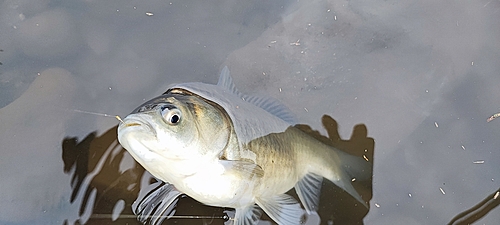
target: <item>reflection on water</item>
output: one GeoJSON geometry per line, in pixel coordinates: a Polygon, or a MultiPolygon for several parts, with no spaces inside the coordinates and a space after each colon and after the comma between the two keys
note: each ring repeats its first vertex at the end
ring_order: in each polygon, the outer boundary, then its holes
{"type": "MultiPolygon", "coordinates": [[[[363,224],[363,219],[368,212],[368,209],[359,206],[357,201],[340,188],[329,182],[323,182],[322,190],[320,198],[320,207],[318,213],[323,221],[334,222],[331,224],[363,224]]],[[[298,128],[326,144],[356,156],[363,157],[372,163],[372,167],[369,172],[371,178],[373,171],[374,139],[367,136],[367,127],[363,124],[355,125],[350,140],[342,140],[338,132],[338,125],[336,121],[328,115],[322,116],[322,123],[328,134],[328,138],[322,135],[317,131],[313,130],[307,125],[297,125],[298,128]]],[[[357,181],[353,182],[353,186],[366,202],[370,203],[372,196],[372,178],[364,181],[357,181]]]]}
{"type": "MultiPolygon", "coordinates": [[[[170,224],[223,224],[227,217],[225,211],[229,209],[207,206],[200,203],[185,195],[178,195],[171,208],[141,205],[144,198],[160,198],[156,200],[143,201],[147,203],[160,203],[165,196],[158,193],[167,185],[155,179],[138,164],[130,160],[131,158],[128,154],[118,143],[116,139],[116,126],[99,136],[93,132],[79,142],[76,138],[66,137],[62,143],[62,158],[64,162],[64,172],[72,175],[72,192],[70,200],[72,204],[80,204],[79,217],[75,224],[102,224],[107,223],[126,224],[140,224],[133,212],[133,207],[149,207],[150,209],[143,212],[148,216],[157,214],[171,217],[163,223],[170,224]],[[133,204],[136,199],[137,203],[133,204]]],[[[359,203],[346,192],[329,182],[323,182],[320,205],[318,212],[321,218],[322,224],[363,224],[363,219],[369,211],[363,207],[359,207],[359,203]]],[[[327,138],[307,125],[296,125],[296,127],[320,141],[356,156],[363,157],[373,163],[374,145],[374,140],[367,136],[367,130],[365,125],[359,125],[355,126],[350,140],[342,140],[339,135],[337,122],[326,114],[321,120],[328,134],[327,138]]],[[[372,196],[372,179],[362,182],[354,180],[353,185],[362,196],[365,201],[369,202],[372,196]]],[[[287,193],[298,199],[294,191],[292,190],[287,193]]],[[[271,221],[264,213],[262,220],[271,221]]],[[[65,224],[72,223],[66,219],[65,224]]],[[[368,171],[371,177],[373,171],[368,171]]],[[[160,223],[165,218],[160,218],[160,223]]]]}
{"type": "MultiPolygon", "coordinates": [[[[141,224],[133,212],[133,208],[141,206],[142,199],[167,185],[154,178],[138,164],[130,160],[128,153],[118,143],[116,139],[116,125],[98,137],[95,132],[88,135],[81,141],[70,137],[65,138],[62,143],[62,158],[64,162],[64,172],[72,176],[71,182],[72,190],[70,201],[74,204],[80,204],[79,217],[77,221],[64,221],[64,224],[135,224],[141,224]],[[127,157],[129,162],[127,166],[127,157]]],[[[323,182],[320,205],[318,212],[321,218],[322,224],[362,224],[368,210],[361,207],[356,207],[357,201],[341,189],[328,182],[323,182]]],[[[374,146],[374,140],[367,136],[367,129],[365,125],[355,125],[350,140],[342,140],[339,135],[337,122],[326,114],[322,119],[322,123],[327,132],[328,137],[322,135],[307,125],[296,125],[296,127],[320,141],[356,156],[363,157],[373,162],[374,146]]],[[[227,215],[224,208],[213,207],[204,205],[183,194],[181,194],[168,210],[159,214],[171,217],[162,224],[223,224],[227,215]]],[[[500,204],[499,189],[474,206],[456,215],[448,224],[453,225],[471,224],[483,218],[500,204]]],[[[366,202],[370,202],[372,195],[372,179],[364,182],[353,182],[354,186],[366,202]]],[[[150,216],[163,208],[155,206],[144,216],[150,216]]],[[[291,190],[287,194],[297,197],[295,191],[291,190]]],[[[271,221],[264,213],[262,220],[271,221]]]]}
{"type": "MultiPolygon", "coordinates": [[[[136,218],[132,211],[132,205],[139,193],[143,177],[152,177],[139,164],[133,163],[126,168],[124,157],[130,157],[126,151],[119,145],[116,139],[116,125],[100,136],[92,133],[79,142],[76,138],[64,138],[62,145],[62,158],[64,162],[64,172],[72,174],[72,192],[70,201],[74,204],[80,204],[79,214],[80,218],[75,224],[141,224],[136,218]]],[[[222,215],[222,209],[203,205],[190,198],[181,198],[176,208],[176,215],[203,215],[208,216],[222,215]]],[[[168,221],[177,224],[192,224],[200,221],[192,219],[178,219],[174,218],[168,221]]],[[[155,179],[149,179],[147,184],[157,182],[155,179]]],[[[73,222],[65,220],[65,224],[73,222]]]]}
{"type": "Polygon", "coordinates": [[[79,212],[80,219],[74,223],[95,224],[101,224],[113,221],[120,223],[139,224],[135,218],[118,216],[118,213],[124,215],[133,215],[130,206],[135,199],[139,190],[138,183],[142,174],[144,173],[144,169],[137,165],[122,171],[121,165],[125,154],[127,154],[116,141],[116,126],[99,136],[92,132],[79,143],[76,138],[65,138],[62,143],[64,167],[64,172],[72,174],[71,182],[72,186],[71,203],[81,204],[79,212]]]}
{"type": "Polygon", "coordinates": [[[496,191],[488,196],[482,201],[478,203],[478,204],[454,217],[447,225],[466,225],[471,224],[478,221],[495,208],[500,204],[500,188],[496,191]]]}
{"type": "MultiPolygon", "coordinates": [[[[492,196],[499,187],[500,151],[495,151],[499,145],[500,119],[485,123],[485,118],[498,111],[500,41],[500,20],[500,1],[345,1],[324,0],[314,1],[259,1],[219,0],[217,5],[210,1],[17,1],[0,1],[0,137],[2,146],[0,161],[0,224],[61,224],[64,219],[69,223],[112,223],[112,213],[123,210],[115,222],[135,223],[130,205],[135,200],[142,171],[134,174],[134,181],[117,179],[136,166],[115,142],[115,129],[110,130],[112,138],[99,149],[91,144],[117,121],[70,112],[77,109],[108,113],[127,112],[143,99],[153,96],[168,83],[192,81],[211,82],[221,64],[232,65],[236,83],[242,83],[241,92],[266,93],[281,100],[304,122],[317,129],[320,125],[316,122],[324,112],[330,112],[343,126],[340,133],[344,135],[357,123],[363,122],[377,140],[377,149],[372,206],[365,220],[366,224],[459,224],[464,221],[497,225],[500,215],[492,196]],[[63,174],[60,147],[65,135],[80,139],[67,138],[64,144],[66,174],[63,174]],[[106,176],[98,175],[115,166],[119,159],[124,163],[106,176]],[[99,130],[98,134],[82,139],[92,130],[99,130]],[[132,182],[137,186],[126,186],[120,182],[132,182]],[[473,164],[477,160],[486,160],[481,164],[473,164]],[[74,177],[70,190],[70,177],[74,177]]],[[[185,214],[192,215],[189,210],[190,198],[181,198],[178,207],[186,207],[185,214]]],[[[324,186],[323,193],[334,192],[335,188],[324,186]]],[[[331,204],[322,202],[322,207],[334,208],[331,204]]],[[[331,199],[331,194],[323,194],[323,199],[331,199]]],[[[351,215],[338,213],[334,218],[351,215]]],[[[325,210],[329,216],[336,211],[325,210]]]]}

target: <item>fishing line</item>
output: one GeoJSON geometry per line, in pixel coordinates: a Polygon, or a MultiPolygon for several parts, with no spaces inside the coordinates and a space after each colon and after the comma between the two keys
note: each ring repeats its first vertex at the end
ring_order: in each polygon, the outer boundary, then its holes
{"type": "Polygon", "coordinates": [[[117,115],[113,116],[105,113],[101,113],[95,112],[87,111],[76,109],[67,109],[67,110],[75,112],[87,114],[101,116],[107,117],[114,118],[123,123],[124,123],[124,122],[119,115],[117,115]]]}
{"type": "Polygon", "coordinates": [[[72,111],[86,114],[95,115],[107,117],[114,117],[110,115],[109,114],[101,113],[87,111],[76,109],[72,109],[72,111]]]}
{"type": "MultiPolygon", "coordinates": [[[[229,216],[225,215],[221,216],[197,216],[179,215],[173,215],[169,216],[149,216],[149,218],[159,218],[178,219],[217,219],[230,220],[229,216]]],[[[90,217],[92,218],[99,219],[104,219],[111,218],[115,217],[111,214],[94,214],[90,217]]],[[[120,215],[119,218],[127,218],[125,219],[132,218],[137,218],[137,215],[120,215]]]]}

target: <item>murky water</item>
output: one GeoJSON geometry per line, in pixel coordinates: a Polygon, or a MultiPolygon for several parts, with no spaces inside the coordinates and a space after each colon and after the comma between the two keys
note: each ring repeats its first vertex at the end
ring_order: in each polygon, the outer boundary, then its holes
{"type": "MultiPolygon", "coordinates": [[[[487,123],[487,118],[500,111],[500,63],[500,2],[487,0],[463,2],[449,1],[221,1],[80,1],[66,2],[45,0],[36,2],[20,0],[0,2],[0,139],[2,144],[0,162],[0,224],[126,224],[138,224],[130,206],[145,185],[153,182],[116,141],[116,115],[124,116],[143,102],[161,93],[170,83],[199,81],[215,84],[221,67],[229,66],[235,82],[242,92],[269,95],[279,99],[295,113],[301,122],[326,135],[321,123],[322,114],[331,115],[339,125],[340,137],[348,140],[356,124],[363,124],[375,142],[372,194],[369,212],[356,212],[334,186],[323,186],[320,216],[337,224],[458,224],[466,220],[481,224],[496,224],[500,219],[497,213],[500,163],[499,118],[487,123]]],[[[204,206],[184,196],[178,201],[176,215],[201,218],[172,218],[166,222],[193,224],[222,224],[225,209],[204,206]]]]}

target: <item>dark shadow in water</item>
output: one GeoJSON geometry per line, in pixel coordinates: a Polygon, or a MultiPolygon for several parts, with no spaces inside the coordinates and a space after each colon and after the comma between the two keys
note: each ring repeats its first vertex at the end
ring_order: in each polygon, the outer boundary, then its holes
{"type": "MultiPolygon", "coordinates": [[[[71,203],[80,205],[79,215],[81,219],[77,220],[74,224],[141,224],[133,213],[131,205],[136,199],[140,190],[141,179],[147,172],[136,162],[132,168],[121,171],[119,166],[127,152],[117,142],[116,126],[97,137],[95,131],[80,141],[73,137],[66,137],[62,143],[62,158],[64,162],[64,172],[71,175],[72,194],[70,199],[71,203]],[[124,205],[123,211],[114,214],[113,209],[120,204],[124,205]]],[[[176,208],[175,216],[203,215],[207,217],[221,217],[225,216],[223,208],[206,206],[188,197],[179,198],[176,208]]],[[[198,219],[178,219],[174,218],[169,220],[165,224],[214,224],[222,224],[224,220],[198,219]]],[[[70,224],[66,219],[63,224],[70,224]]],[[[150,183],[158,182],[153,179],[150,183]]]]}
{"type": "MultiPolygon", "coordinates": [[[[358,124],[353,128],[353,132],[349,140],[342,140],[338,132],[338,125],[336,121],[328,115],[322,116],[322,123],[328,134],[328,137],[323,136],[318,131],[312,130],[308,125],[297,125],[296,127],[307,133],[322,142],[352,155],[363,157],[372,163],[370,174],[370,179],[362,182],[358,181],[352,182],[355,188],[365,201],[369,203],[372,197],[372,185],[374,146],[375,144],[374,139],[367,136],[367,127],[363,124],[358,124]]],[[[369,211],[346,192],[341,189],[330,182],[323,182],[320,200],[320,207],[318,213],[321,218],[322,224],[363,224],[363,219],[369,211]]]]}
{"type": "Polygon", "coordinates": [[[466,225],[471,224],[479,220],[500,204],[500,189],[499,189],[488,196],[482,201],[477,204],[473,207],[459,214],[452,219],[447,225],[466,225]]]}
{"type": "MultiPolygon", "coordinates": [[[[138,182],[144,170],[141,166],[135,166],[120,173],[120,164],[125,154],[127,154],[116,141],[116,127],[114,127],[97,138],[95,133],[91,133],[80,142],[75,138],[65,138],[62,143],[62,158],[64,162],[64,172],[72,174],[71,184],[72,188],[71,203],[76,204],[80,204],[79,216],[81,217],[86,214],[90,213],[90,217],[85,224],[107,224],[112,222],[112,216],[114,207],[120,202],[125,203],[122,214],[127,215],[133,215],[130,206],[135,199],[139,190],[138,182]]],[[[139,224],[134,217],[126,218],[120,217],[115,222],[122,224],[139,224]]],[[[75,224],[80,224],[85,221],[78,220],[75,224]]]]}
{"type": "MultiPolygon", "coordinates": [[[[62,158],[64,162],[64,171],[72,176],[72,188],[71,203],[80,205],[79,215],[81,219],[76,221],[76,224],[140,224],[133,213],[131,206],[138,196],[141,186],[141,177],[150,176],[137,162],[130,168],[120,168],[124,155],[128,153],[117,143],[115,126],[99,137],[93,132],[81,141],[73,137],[66,137],[62,143],[62,158]],[[121,206],[123,211],[113,212],[113,208],[121,206]]],[[[362,206],[352,197],[344,191],[329,182],[323,182],[319,211],[323,224],[363,224],[363,219],[369,211],[362,206]]],[[[339,135],[337,122],[325,114],[322,119],[323,125],[327,131],[328,137],[323,136],[318,131],[312,130],[308,125],[297,125],[296,127],[320,141],[353,155],[364,157],[373,163],[374,145],[374,139],[367,137],[367,130],[365,125],[355,125],[350,140],[342,140],[339,135]]],[[[173,218],[165,220],[163,224],[224,224],[225,208],[206,206],[182,194],[175,206],[175,213],[173,218]],[[202,216],[206,219],[193,219],[174,218],[178,216],[202,216]],[[207,219],[211,217],[216,219],[207,219]]],[[[364,182],[354,181],[353,185],[365,201],[369,202],[372,197],[372,179],[364,182]]],[[[293,189],[288,193],[298,199],[293,189]]],[[[263,220],[270,220],[264,213],[262,217],[263,220]]],[[[150,179],[149,185],[159,181],[150,179]]],[[[63,224],[69,224],[66,220],[63,224]]]]}

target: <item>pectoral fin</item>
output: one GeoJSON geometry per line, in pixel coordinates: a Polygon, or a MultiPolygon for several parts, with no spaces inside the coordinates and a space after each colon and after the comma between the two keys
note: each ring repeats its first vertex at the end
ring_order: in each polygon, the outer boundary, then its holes
{"type": "Polygon", "coordinates": [[[316,211],[318,207],[321,188],[323,177],[312,173],[310,173],[305,176],[295,185],[295,189],[298,195],[308,214],[316,211]]]}
{"type": "Polygon", "coordinates": [[[301,220],[304,213],[304,211],[300,206],[298,202],[290,196],[285,194],[275,196],[268,198],[257,198],[256,203],[265,211],[267,215],[280,225],[301,224],[301,220]]]}
{"type": "Polygon", "coordinates": [[[249,179],[252,178],[261,178],[264,174],[264,172],[262,168],[258,165],[252,162],[247,161],[235,160],[219,160],[220,163],[224,166],[226,173],[232,173],[249,179]]]}
{"type": "Polygon", "coordinates": [[[144,223],[148,223],[153,225],[160,224],[166,219],[175,213],[175,206],[178,200],[178,198],[182,193],[177,190],[172,184],[162,182],[158,182],[148,186],[143,191],[147,194],[139,196],[132,206],[133,212],[138,216],[138,220],[144,223]]]}

